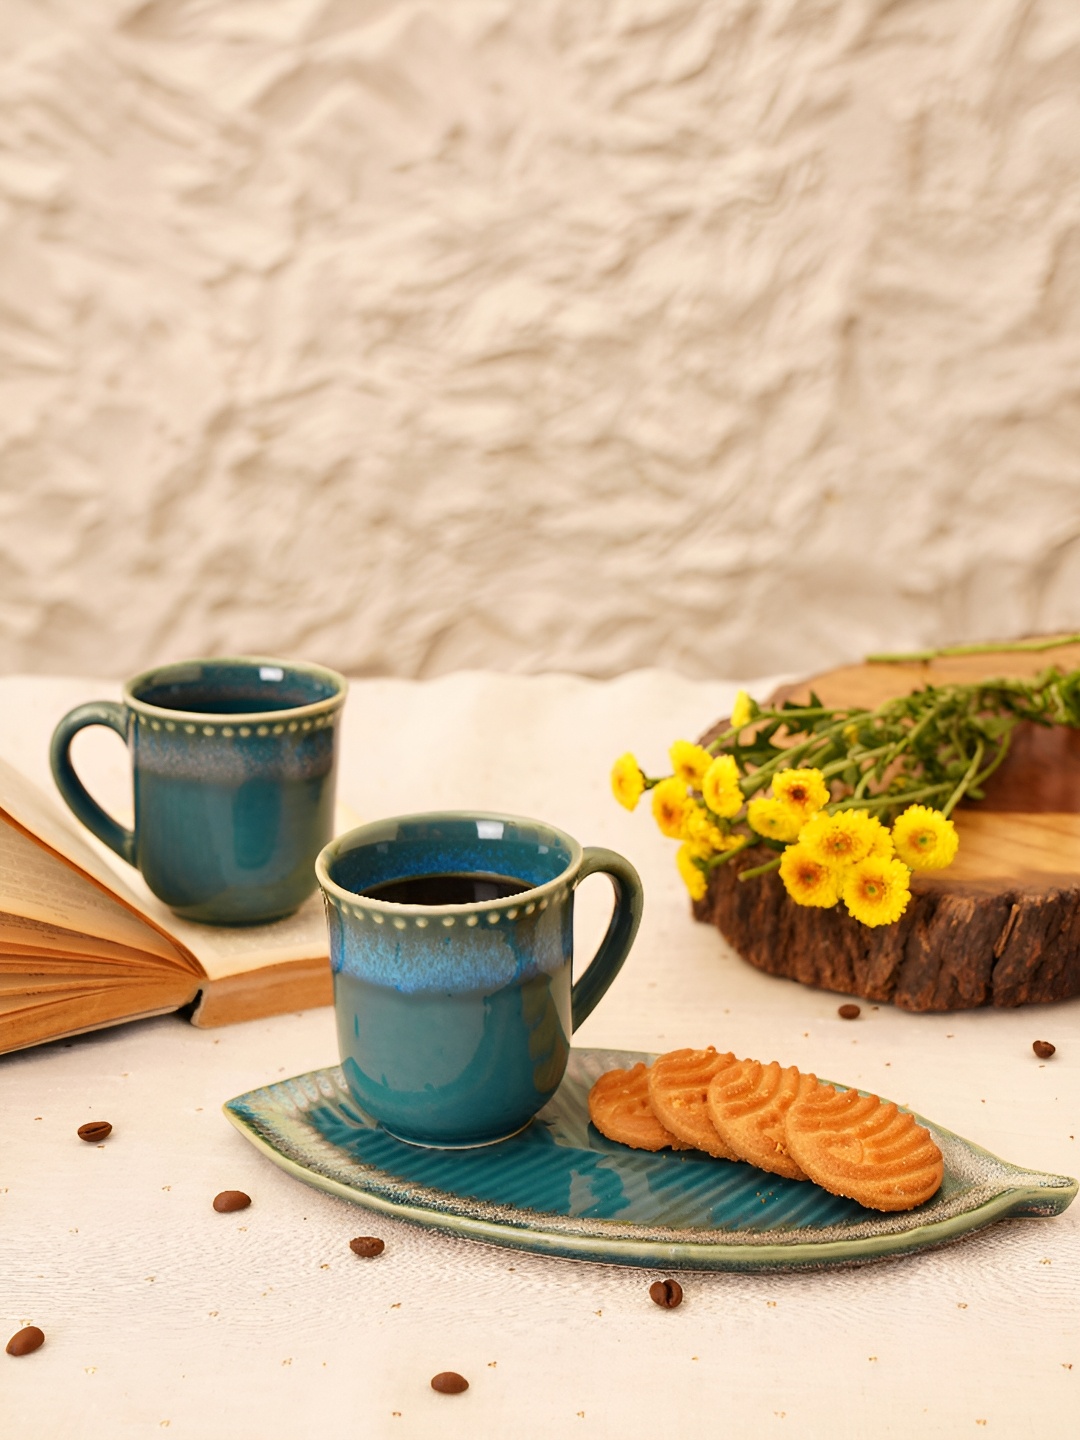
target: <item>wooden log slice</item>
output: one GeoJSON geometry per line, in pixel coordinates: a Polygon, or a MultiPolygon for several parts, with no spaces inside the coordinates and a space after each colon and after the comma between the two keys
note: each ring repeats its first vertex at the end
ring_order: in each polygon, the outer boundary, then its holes
{"type": "MultiPolygon", "coordinates": [[[[827,910],[796,906],[774,873],[740,884],[737,872],[768,860],[773,852],[755,847],[713,872],[706,896],[693,906],[696,919],[715,924],[742,958],[765,972],[914,1011],[939,1011],[1061,1000],[1080,994],[1080,730],[1024,724],[1016,732],[1008,758],[986,786],[986,799],[959,807],[954,816],[960,836],[959,854],[948,870],[913,875],[911,903],[898,923],[875,928],[863,926],[839,907],[827,910]]],[[[901,665],[858,665],[836,670],[780,692],[774,699],[805,699],[811,686],[826,704],[874,707],[887,699],[932,684],[1035,675],[1052,662],[1067,671],[1080,666],[1080,643],[1044,652],[1000,652],[901,665]]],[[[703,737],[705,743],[727,726],[725,720],[703,737]]]]}

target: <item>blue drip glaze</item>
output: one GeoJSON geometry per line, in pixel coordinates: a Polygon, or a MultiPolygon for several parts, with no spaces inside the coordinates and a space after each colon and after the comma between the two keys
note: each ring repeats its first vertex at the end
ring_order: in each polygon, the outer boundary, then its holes
{"type": "MultiPolygon", "coordinates": [[[[420,1144],[479,1145],[507,1136],[526,1124],[554,1093],[564,1073],[575,1014],[587,1013],[602,992],[574,999],[571,988],[574,886],[584,862],[577,842],[542,823],[514,817],[445,812],[376,821],[332,842],[317,862],[326,902],[340,1052],[348,1085],[360,1105],[396,1134],[420,1144]],[[530,888],[497,900],[450,905],[397,904],[363,893],[389,880],[431,875],[472,873],[516,877],[530,888]]],[[[617,877],[620,888],[613,933],[587,977],[614,976],[636,931],[641,882],[622,857],[597,851],[590,862],[617,877]]]]}
{"type": "Polygon", "coordinates": [[[750,1233],[848,1224],[873,1217],[861,1206],[807,1183],[768,1176],[754,1167],[698,1154],[633,1152],[606,1139],[591,1126],[565,1125],[563,1115],[554,1123],[541,1114],[528,1129],[492,1147],[460,1151],[428,1150],[404,1143],[373,1124],[349,1101],[316,1103],[308,1112],[309,1124],[357,1162],[377,1167],[393,1185],[430,1187],[467,1200],[568,1217],[665,1225],[677,1229],[719,1229],[750,1233]]]}
{"type": "Polygon", "coordinates": [[[345,680],[333,672],[302,664],[238,657],[186,662],[160,667],[129,682],[124,705],[96,701],[70,712],[55,729],[51,753],[53,772],[64,799],[93,833],[141,870],[151,890],[185,919],[218,924],[266,923],[294,912],[316,887],[314,860],[333,833],[336,723],[345,697],[345,680]],[[80,783],[68,754],[74,733],[89,724],[104,724],[124,735],[132,756],[135,828],[127,831],[101,809],[80,783]]]}
{"type": "Polygon", "coordinates": [[[604,1139],[587,1122],[587,1094],[603,1071],[656,1058],[636,1052],[572,1050],[564,1083],[527,1131],[486,1150],[424,1151],[400,1143],[370,1123],[353,1102],[339,1068],[320,1069],[230,1100],[225,1109],[244,1134],[295,1175],[334,1193],[439,1230],[540,1253],[663,1269],[750,1271],[817,1269],[911,1254],[959,1239],[1007,1216],[1051,1216],[1066,1209],[1078,1191],[1075,1179],[1019,1169],[923,1119],[944,1153],[945,1177],[938,1194],[912,1211],[882,1214],[828,1194],[812,1184],[784,1181],[747,1166],[684,1152],[639,1153],[604,1139]]]}

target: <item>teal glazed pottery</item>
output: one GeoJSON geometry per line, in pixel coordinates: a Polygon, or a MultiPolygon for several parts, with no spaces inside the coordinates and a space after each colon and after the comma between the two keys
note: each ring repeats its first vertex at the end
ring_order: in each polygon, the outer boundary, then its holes
{"type": "MultiPolygon", "coordinates": [[[[1075,1178],[1020,1169],[921,1117],[944,1155],[944,1182],[935,1196],[910,1212],[874,1212],[807,1182],[784,1180],[748,1165],[689,1151],[638,1152],[606,1139],[588,1121],[587,1093],[601,1073],[656,1058],[637,1052],[573,1049],[563,1085],[529,1128],[498,1146],[468,1151],[424,1150],[401,1144],[361,1113],[338,1067],[322,1069],[241,1095],[225,1104],[225,1114],[247,1139],[289,1174],[335,1196],[443,1233],[551,1256],[665,1270],[748,1271],[820,1270],[908,1256],[962,1239],[1001,1220],[1058,1216],[1078,1191],[1075,1178]]],[[[975,1265],[995,1263],[985,1250],[970,1257],[975,1265]]]]}
{"type": "Polygon", "coordinates": [[[361,827],[329,844],[315,866],[326,901],[339,1042],[345,1078],[358,1106],[393,1135],[417,1145],[466,1147],[491,1144],[523,1128],[554,1094],[564,1075],[572,1034],[602,998],[630,950],[640,920],[643,894],[637,873],[625,859],[607,849],[583,848],[569,836],[541,822],[504,815],[451,812],[393,818],[361,827]],[[595,871],[607,874],[615,888],[615,909],[606,935],[582,979],[571,983],[575,887],[595,871]],[[520,893],[462,903],[395,903],[362,892],[416,877],[512,877],[520,893]]]}
{"type": "Polygon", "coordinates": [[[142,873],[151,891],[184,919],[217,924],[265,923],[292,913],[316,888],[314,860],[333,832],[337,730],[348,683],[336,672],[309,664],[256,657],[235,657],[174,663],[143,673],[125,685],[122,703],[99,701],[79,706],[64,717],[52,737],[51,768],[62,797],[85,826],[142,873]],[[98,724],[114,729],[129,744],[133,773],[135,827],[130,831],[109,816],[84,788],[70,761],[71,741],[80,728],[98,724]]]}

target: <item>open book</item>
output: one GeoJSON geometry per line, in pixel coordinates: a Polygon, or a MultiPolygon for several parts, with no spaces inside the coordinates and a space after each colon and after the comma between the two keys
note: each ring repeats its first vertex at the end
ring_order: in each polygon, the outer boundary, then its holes
{"type": "Polygon", "coordinates": [[[0,758],[0,1053],[118,1022],[188,1008],[195,1025],[211,1026],[331,1003],[332,987],[321,897],[316,893],[292,917],[259,927],[220,927],[183,922],[149,892],[138,873],[106,852],[51,795],[47,795],[10,764],[0,758]]]}

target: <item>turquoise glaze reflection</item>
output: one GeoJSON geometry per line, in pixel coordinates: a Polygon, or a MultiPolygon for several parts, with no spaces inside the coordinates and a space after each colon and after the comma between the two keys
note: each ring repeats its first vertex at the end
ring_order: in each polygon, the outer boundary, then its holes
{"type": "Polygon", "coordinates": [[[630,949],[641,915],[641,881],[628,861],[608,850],[583,848],[569,836],[537,820],[488,813],[434,812],[371,822],[330,843],[315,866],[325,896],[342,1068],[352,1094],[368,1115],[398,1137],[416,1144],[453,1148],[489,1144],[520,1131],[557,1090],[565,1071],[571,1034],[602,998],[630,949]],[[615,889],[615,906],[608,932],[582,978],[572,981],[574,895],[579,881],[593,873],[606,873],[615,889]],[[445,894],[444,882],[495,876],[514,878],[516,888],[492,898],[427,904],[383,899],[388,882],[431,879],[427,894],[445,894]]]}
{"type": "Polygon", "coordinates": [[[278,919],[296,909],[315,887],[312,859],[333,829],[334,775],[330,733],[326,732],[322,755],[312,756],[320,771],[304,778],[234,778],[224,774],[214,783],[158,769],[145,761],[135,769],[136,832],[134,860],[153,892],[183,917],[225,923],[278,919]]]}
{"type": "Polygon", "coordinates": [[[51,747],[52,770],[61,794],[80,821],[124,859],[140,869],[150,889],[182,918],[213,924],[263,924],[293,913],[315,889],[314,861],[333,832],[337,724],[347,689],[344,678],[319,666],[257,657],[229,657],[168,664],[134,678],[124,688],[124,702],[93,701],[68,713],[55,729],[51,747]],[[70,747],[76,732],[92,724],[114,729],[130,747],[136,824],[129,830],[108,814],[87,792],[72,765],[70,747]]]}
{"type": "Polygon", "coordinates": [[[360,1106],[381,1120],[386,1128],[419,1143],[481,1144],[514,1131],[546,1103],[558,1087],[569,1055],[571,1014],[569,966],[551,975],[541,974],[498,990],[407,995],[339,972],[333,977],[340,1049],[347,1081],[360,1106]]]}
{"type": "Polygon", "coordinates": [[[371,1123],[343,1098],[317,1102],[306,1112],[309,1125],[361,1164],[375,1166],[391,1184],[423,1187],[503,1208],[584,1219],[663,1225],[674,1229],[758,1232],[842,1225],[881,1219],[848,1199],[831,1195],[810,1184],[768,1175],[747,1164],[719,1160],[699,1152],[639,1152],[605,1139],[587,1120],[587,1086],[573,1076],[531,1126],[502,1145],[450,1153],[405,1145],[371,1123]]]}

